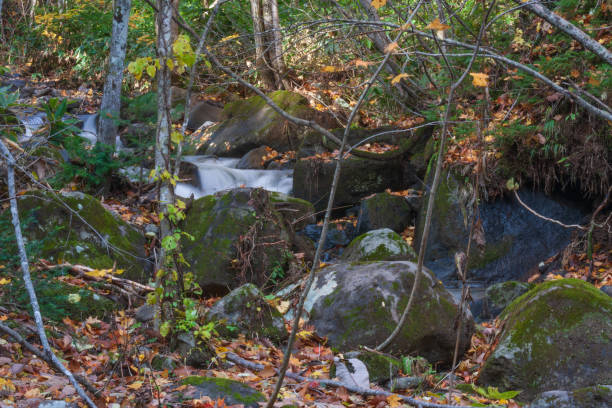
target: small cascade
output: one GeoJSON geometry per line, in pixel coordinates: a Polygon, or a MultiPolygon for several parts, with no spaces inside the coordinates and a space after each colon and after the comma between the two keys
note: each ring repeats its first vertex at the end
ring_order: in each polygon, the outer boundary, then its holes
{"type": "Polygon", "coordinates": [[[178,196],[188,197],[193,194],[195,198],[213,194],[226,189],[241,187],[260,187],[270,191],[288,194],[292,191],[293,175],[293,170],[247,170],[235,168],[239,160],[235,158],[220,158],[208,156],[186,156],[184,160],[195,165],[198,170],[191,183],[178,183],[175,191],[178,196]]]}

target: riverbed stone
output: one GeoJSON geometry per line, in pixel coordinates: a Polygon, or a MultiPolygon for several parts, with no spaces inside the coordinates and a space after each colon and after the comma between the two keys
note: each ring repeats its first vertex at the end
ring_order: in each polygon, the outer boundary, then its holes
{"type": "MultiPolygon", "coordinates": [[[[491,283],[522,279],[542,261],[552,256],[569,244],[571,237],[570,230],[535,216],[517,202],[515,198],[503,197],[490,202],[482,201],[479,206],[478,212],[485,242],[482,247],[474,245],[469,258],[470,279],[491,283]]],[[[431,225],[425,258],[425,265],[435,272],[438,277],[445,282],[456,279],[455,253],[466,250],[471,220],[473,191],[465,176],[449,170],[443,170],[433,209],[431,225]]],[[[566,200],[549,197],[542,193],[522,188],[519,193],[522,200],[534,210],[549,217],[568,224],[579,223],[583,215],[581,209],[573,203],[566,200]]],[[[420,244],[427,207],[425,203],[418,214],[414,240],[417,252],[420,244]]],[[[431,187],[435,165],[432,161],[426,179],[426,184],[431,187]]],[[[427,194],[424,203],[429,200],[427,194]]]]}
{"type": "Polygon", "coordinates": [[[535,286],[534,284],[516,281],[508,281],[494,284],[488,287],[485,291],[484,297],[475,303],[475,307],[472,308],[472,312],[476,315],[475,308],[478,309],[478,316],[482,319],[487,319],[497,317],[512,301],[528,291],[535,286]]]}
{"type": "Polygon", "coordinates": [[[504,328],[498,340],[498,345],[486,361],[479,376],[480,384],[496,386],[503,390],[523,390],[518,399],[529,400],[542,391],[561,389],[571,389],[612,383],[612,299],[588,283],[575,279],[562,279],[541,284],[515,300],[506,308],[500,317],[504,322],[504,328]]]}
{"type": "Polygon", "coordinates": [[[260,170],[263,169],[266,162],[266,157],[272,149],[267,146],[261,146],[251,150],[244,155],[237,164],[235,168],[242,169],[256,169],[260,170]]]}
{"type": "Polygon", "coordinates": [[[363,199],[361,202],[358,218],[357,228],[358,232],[362,234],[369,231],[384,228],[389,228],[396,232],[400,233],[404,231],[406,227],[414,223],[416,213],[405,197],[390,194],[386,192],[382,192],[363,199]]]}
{"type": "Polygon", "coordinates": [[[612,385],[596,385],[598,386],[587,387],[571,391],[559,390],[547,391],[537,396],[533,402],[525,408],[608,408],[612,406],[612,385]]]}
{"type": "Polygon", "coordinates": [[[288,270],[292,261],[291,248],[291,235],[280,212],[273,209],[268,192],[262,189],[237,188],[194,200],[182,224],[182,230],[193,236],[194,240],[183,240],[183,254],[191,269],[196,281],[208,294],[224,294],[244,283],[254,283],[259,287],[271,284],[270,277],[273,269],[281,274],[288,270]],[[239,248],[242,241],[246,246],[242,248],[247,251],[253,248],[254,253],[246,254],[251,262],[241,263],[239,248]],[[244,239],[255,241],[253,245],[244,239]]]}
{"type": "MultiPolygon", "coordinates": [[[[411,291],[417,266],[410,261],[394,261],[357,264],[338,264],[329,266],[317,273],[311,290],[305,302],[305,309],[309,315],[309,322],[320,336],[327,336],[330,346],[340,351],[356,350],[360,345],[375,347],[382,343],[396,327],[411,291]]],[[[386,350],[394,356],[418,354],[433,362],[447,364],[452,361],[456,335],[454,325],[458,312],[458,305],[450,294],[428,269],[424,269],[420,287],[417,293],[417,298],[399,334],[386,350]]],[[[471,336],[474,330],[474,323],[470,313],[466,311],[462,317],[464,329],[460,338],[459,348],[461,355],[469,346],[471,336]]]]}
{"type": "Polygon", "coordinates": [[[182,385],[189,386],[183,392],[186,398],[199,399],[203,397],[208,397],[215,401],[222,399],[227,406],[235,406],[239,405],[248,408],[259,408],[259,402],[265,401],[265,397],[260,393],[247,385],[235,380],[214,377],[190,376],[180,381],[182,385]]]}
{"type": "MultiPolygon", "coordinates": [[[[345,360],[356,359],[360,360],[367,367],[370,382],[379,384],[390,379],[392,377],[397,377],[401,369],[402,365],[400,360],[392,356],[383,353],[364,350],[352,351],[344,354],[345,360]]],[[[330,377],[333,378],[335,374],[335,368],[334,364],[330,370],[330,377]]]]}
{"type": "Polygon", "coordinates": [[[254,284],[245,284],[231,292],[215,303],[206,315],[206,320],[221,323],[215,327],[220,336],[236,337],[240,332],[250,338],[268,338],[274,342],[279,343],[286,339],[288,335],[281,313],[267,302],[262,292],[254,284]]]}
{"type": "Polygon", "coordinates": [[[370,231],[355,238],[345,250],[342,255],[342,259],[349,262],[379,261],[390,260],[406,260],[415,261],[417,256],[413,249],[405,242],[401,236],[394,231],[388,228],[382,228],[376,230],[370,231]]]}
{"type": "MultiPolygon", "coordinates": [[[[221,118],[222,122],[209,129],[206,133],[208,138],[199,148],[197,152],[221,156],[240,157],[252,149],[264,145],[268,146],[280,152],[298,149],[302,138],[304,130],[297,127],[283,118],[260,97],[256,95],[250,98],[229,103],[224,106],[221,118]]],[[[327,128],[328,115],[313,109],[309,106],[308,100],[298,93],[287,91],[275,91],[268,95],[276,104],[291,115],[304,119],[316,121],[327,128]]]]}
{"type": "MultiPolygon", "coordinates": [[[[19,209],[22,220],[29,219],[24,228],[24,234],[29,241],[37,241],[42,244],[38,256],[55,263],[66,262],[85,265],[97,269],[107,269],[114,268],[124,270],[122,277],[143,282],[148,280],[152,265],[145,252],[145,238],[142,233],[122,220],[116,215],[105,209],[96,198],[80,192],[61,192],[55,195],[45,191],[31,191],[19,199],[19,209]]],[[[1,217],[9,217],[8,210],[1,217]]]]}

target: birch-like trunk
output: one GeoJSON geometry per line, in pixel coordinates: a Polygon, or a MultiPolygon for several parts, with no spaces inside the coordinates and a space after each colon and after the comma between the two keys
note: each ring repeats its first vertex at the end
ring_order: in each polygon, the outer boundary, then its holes
{"type": "Polygon", "coordinates": [[[105,144],[114,145],[116,140],[121,99],[121,91],[127,43],[129,16],[130,18],[131,0],[114,0],[114,11],[108,70],[101,103],[99,120],[98,125],[98,140],[105,144]]]}
{"type": "Polygon", "coordinates": [[[251,11],[252,15],[255,47],[257,71],[261,76],[265,89],[272,90],[276,88],[274,74],[267,59],[267,45],[265,40],[264,11],[262,6],[259,0],[250,0],[251,11]]]}
{"type": "Polygon", "coordinates": [[[271,58],[273,67],[275,71],[275,76],[277,88],[289,89],[290,85],[285,76],[286,74],[286,67],[284,61],[282,43],[282,35],[278,11],[278,4],[277,0],[264,0],[268,5],[270,12],[270,26],[268,29],[271,33],[271,39],[272,43],[271,48],[271,58]]]}

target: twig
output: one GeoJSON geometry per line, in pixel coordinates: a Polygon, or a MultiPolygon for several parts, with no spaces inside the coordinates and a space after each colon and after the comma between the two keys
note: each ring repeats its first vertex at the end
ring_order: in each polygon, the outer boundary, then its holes
{"type": "Polygon", "coordinates": [[[565,224],[560,221],[545,216],[540,214],[531,208],[526,204],[522,201],[516,190],[514,190],[514,194],[519,203],[526,209],[534,215],[542,219],[559,225],[565,228],[574,228],[582,230],[588,230],[584,226],[577,224],[565,224]]]}
{"type": "Polygon", "coordinates": [[[12,219],[22,270],[24,283],[28,293],[38,333],[45,355],[52,364],[69,379],[78,394],[87,404],[91,408],[96,408],[95,404],[85,392],[79,384],[72,373],[60,362],[53,352],[47,339],[35,290],[31,279],[28,260],[20,223],[16,196],[15,179],[15,173],[14,168],[16,163],[11,153],[1,140],[0,142],[0,151],[7,165],[7,180],[12,219]]]}

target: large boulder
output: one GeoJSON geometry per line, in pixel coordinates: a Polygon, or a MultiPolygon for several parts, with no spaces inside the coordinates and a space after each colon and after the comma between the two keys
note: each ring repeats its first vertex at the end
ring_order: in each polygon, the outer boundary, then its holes
{"type": "MultiPolygon", "coordinates": [[[[475,248],[470,254],[469,261],[470,279],[488,282],[496,282],[521,279],[534,267],[567,246],[571,237],[571,231],[556,224],[542,219],[532,214],[513,198],[501,198],[491,202],[482,202],[479,207],[479,218],[486,243],[483,248],[475,248]]],[[[464,251],[468,241],[468,233],[471,224],[472,200],[473,195],[470,184],[465,183],[465,178],[444,169],[435,200],[425,259],[425,263],[443,281],[453,280],[456,272],[454,257],[456,252],[464,251]]],[[[570,224],[580,222],[582,215],[581,210],[573,204],[551,198],[541,193],[523,189],[518,192],[522,200],[532,209],[551,218],[570,224]]],[[[421,236],[425,220],[427,196],[417,218],[415,244],[420,246],[421,236]]],[[[426,183],[429,187],[433,179],[433,164],[426,179],[426,183]]]]}
{"type": "Polygon", "coordinates": [[[486,361],[481,371],[479,380],[482,384],[496,386],[501,389],[522,390],[519,399],[528,400],[543,391],[562,389],[573,389],[612,382],[612,299],[588,283],[574,279],[562,279],[541,284],[517,299],[506,308],[500,317],[504,322],[504,328],[498,340],[498,345],[486,361]]]}
{"type": "Polygon", "coordinates": [[[191,376],[181,380],[181,400],[188,399],[202,399],[207,397],[214,401],[223,400],[226,406],[241,406],[247,408],[256,408],[260,407],[259,402],[265,401],[265,396],[249,386],[238,381],[224,378],[196,376],[191,376]]]}
{"type": "Polygon", "coordinates": [[[364,198],[361,202],[358,218],[357,229],[359,233],[363,233],[373,230],[383,228],[389,228],[400,234],[408,225],[413,225],[418,209],[412,207],[411,202],[404,197],[391,194],[387,192],[383,192],[369,197],[364,198]]]}
{"type": "Polygon", "coordinates": [[[483,319],[494,318],[498,316],[511,302],[534,287],[534,284],[516,281],[508,281],[494,284],[490,286],[485,290],[484,297],[475,303],[472,312],[476,315],[483,319]],[[478,308],[478,312],[474,311],[478,308]]]}
{"type": "MultiPolygon", "coordinates": [[[[379,160],[365,159],[353,156],[343,160],[339,182],[334,201],[334,208],[359,203],[360,199],[374,193],[381,192],[387,189],[397,190],[403,187],[402,163],[401,159],[379,160]]],[[[320,211],[326,208],[336,166],[335,161],[321,157],[299,159],[294,167],[293,194],[297,197],[307,200],[314,204],[316,209],[320,211]]]]}
{"type": "Polygon", "coordinates": [[[388,260],[406,260],[415,261],[417,256],[413,249],[405,242],[401,236],[392,230],[387,228],[383,228],[367,232],[357,237],[351,243],[344,251],[341,259],[351,262],[379,261],[388,260]]]}
{"type": "Polygon", "coordinates": [[[281,313],[267,302],[262,292],[253,284],[245,284],[229,293],[213,305],[206,315],[206,320],[223,323],[215,328],[220,335],[232,337],[242,333],[251,338],[255,337],[268,338],[274,342],[279,343],[286,339],[288,335],[281,313]]]}
{"type": "Polygon", "coordinates": [[[205,101],[201,101],[196,104],[190,111],[189,120],[188,119],[187,129],[192,130],[197,130],[201,126],[208,122],[213,123],[219,122],[222,116],[222,109],[216,106],[209,102],[205,101]]]}
{"type": "MultiPolygon", "coordinates": [[[[183,245],[183,254],[193,273],[196,281],[206,292],[214,294],[224,294],[244,283],[254,283],[259,286],[272,284],[271,277],[274,270],[278,279],[287,271],[292,260],[290,249],[292,244],[291,230],[287,226],[293,219],[294,213],[277,211],[271,202],[269,193],[263,189],[237,188],[194,200],[180,228],[194,237],[193,241],[185,239],[183,245]]],[[[278,201],[282,200],[281,195],[274,195],[278,201]]]]}
{"type": "MultiPolygon", "coordinates": [[[[221,117],[222,123],[207,130],[208,140],[199,148],[198,152],[213,155],[238,157],[259,146],[266,145],[280,152],[298,149],[303,135],[303,130],[290,123],[282,117],[259,96],[254,96],[248,99],[231,102],[224,107],[221,117]]],[[[316,121],[326,128],[329,119],[326,115],[309,107],[308,101],[302,95],[289,91],[275,91],[268,95],[276,104],[291,115],[304,119],[316,121]]]]}
{"type": "MultiPolygon", "coordinates": [[[[305,303],[305,308],[309,315],[309,324],[313,325],[319,335],[327,337],[330,345],[342,351],[355,349],[362,345],[374,347],[383,342],[396,327],[411,291],[417,266],[409,261],[377,262],[365,264],[338,264],[327,267],[318,273],[305,303]]],[[[455,323],[458,313],[458,306],[451,295],[429,270],[423,269],[424,275],[417,293],[417,297],[406,319],[404,326],[387,350],[394,355],[417,354],[426,357],[429,361],[447,364],[452,361],[456,338],[455,323]]],[[[461,355],[469,346],[474,329],[474,321],[468,311],[462,316],[463,328],[458,349],[461,355]]]]}
{"type": "MultiPolygon", "coordinates": [[[[147,281],[152,265],[145,252],[146,239],[143,234],[122,220],[116,215],[106,210],[97,199],[81,192],[63,192],[56,195],[42,191],[32,191],[19,198],[19,210],[22,220],[27,220],[24,224],[24,234],[30,243],[36,241],[41,243],[38,256],[49,261],[58,263],[64,261],[75,264],[82,264],[93,268],[102,269],[116,268],[124,270],[123,277],[140,281],[147,281]]],[[[10,217],[8,210],[1,217],[10,217]]]]}
{"type": "Polygon", "coordinates": [[[562,390],[547,391],[541,394],[530,404],[525,408],[608,408],[612,406],[612,385],[600,385],[596,386],[583,388],[570,392],[562,390]]]}

